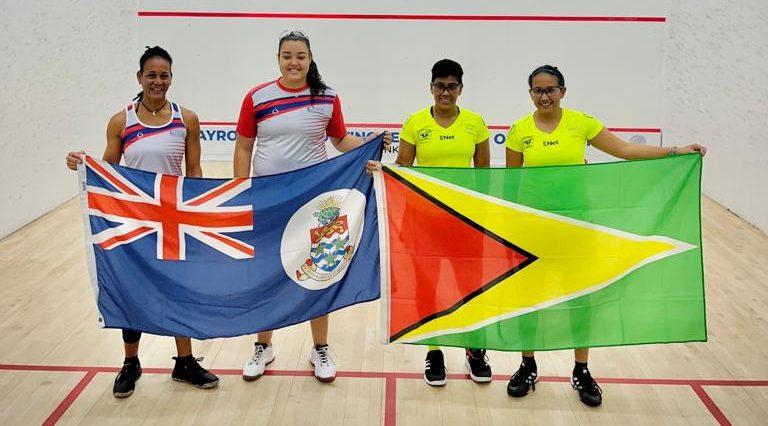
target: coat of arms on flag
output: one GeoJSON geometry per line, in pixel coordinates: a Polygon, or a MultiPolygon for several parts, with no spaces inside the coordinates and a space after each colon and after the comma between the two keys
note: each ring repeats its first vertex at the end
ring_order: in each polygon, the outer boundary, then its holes
{"type": "Polygon", "coordinates": [[[294,214],[286,228],[282,241],[283,264],[287,272],[297,284],[309,289],[323,289],[335,283],[342,277],[355,253],[358,242],[364,228],[364,216],[360,214],[365,208],[365,198],[356,190],[337,190],[321,194],[303,206],[294,214]]]}
{"type": "Polygon", "coordinates": [[[88,265],[102,327],[127,328],[160,335],[187,336],[200,339],[236,336],[280,328],[322,316],[353,304],[371,301],[379,297],[379,242],[373,179],[365,173],[366,162],[381,159],[382,137],[317,165],[281,174],[243,179],[206,179],[164,175],[110,164],[88,157],[78,170],[88,265]]]}
{"type": "Polygon", "coordinates": [[[311,278],[320,281],[325,281],[339,274],[343,269],[342,262],[351,258],[354,252],[354,245],[349,243],[350,238],[346,214],[340,216],[339,200],[334,195],[324,199],[319,205],[319,210],[312,215],[319,221],[319,226],[310,230],[311,249],[309,257],[296,273],[299,280],[305,280],[311,278]]]}

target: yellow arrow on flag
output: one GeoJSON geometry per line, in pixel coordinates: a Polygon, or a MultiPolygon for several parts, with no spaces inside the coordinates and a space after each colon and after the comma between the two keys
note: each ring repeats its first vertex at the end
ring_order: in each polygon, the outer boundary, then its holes
{"type": "Polygon", "coordinates": [[[456,310],[426,323],[402,336],[397,342],[414,342],[442,335],[472,331],[503,320],[555,305],[604,288],[646,264],[695,248],[693,245],[663,236],[643,236],[539,210],[490,196],[439,180],[410,169],[392,166],[390,170],[425,193],[500,237],[536,256],[537,260],[464,304],[456,310]]]}

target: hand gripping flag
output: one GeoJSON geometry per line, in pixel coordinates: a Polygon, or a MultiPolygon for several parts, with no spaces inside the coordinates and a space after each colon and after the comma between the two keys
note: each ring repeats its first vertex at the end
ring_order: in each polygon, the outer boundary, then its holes
{"type": "Polygon", "coordinates": [[[373,180],[364,173],[366,160],[381,158],[380,137],[355,150],[314,166],[278,175],[244,179],[201,179],[157,174],[113,165],[88,157],[79,172],[89,268],[101,322],[104,327],[135,329],[155,334],[207,338],[235,336],[279,328],[317,317],[352,304],[373,300],[379,297],[379,240],[373,180]]]}
{"type": "Polygon", "coordinates": [[[660,159],[588,165],[508,169],[413,168],[387,167],[376,176],[382,260],[383,329],[386,342],[512,350],[536,350],[706,340],[700,221],[700,192],[701,156],[690,155],[660,159]]]}

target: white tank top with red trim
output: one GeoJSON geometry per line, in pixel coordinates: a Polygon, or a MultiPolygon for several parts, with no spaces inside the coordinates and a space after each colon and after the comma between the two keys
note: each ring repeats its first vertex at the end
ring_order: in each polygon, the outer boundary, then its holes
{"type": "Polygon", "coordinates": [[[142,170],[179,176],[182,175],[182,163],[185,152],[187,131],[183,121],[180,107],[175,103],[171,102],[172,117],[168,123],[158,126],[150,126],[141,122],[136,113],[136,104],[129,104],[126,108],[126,126],[121,137],[123,158],[126,166],[142,170]]]}

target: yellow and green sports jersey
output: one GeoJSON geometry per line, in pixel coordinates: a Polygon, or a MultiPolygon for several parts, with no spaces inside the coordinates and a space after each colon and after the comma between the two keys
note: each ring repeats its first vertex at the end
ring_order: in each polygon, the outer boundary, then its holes
{"type": "Polygon", "coordinates": [[[413,114],[404,123],[400,136],[401,143],[409,143],[416,146],[416,162],[418,166],[447,167],[471,167],[476,145],[488,139],[490,135],[487,127],[482,117],[474,112],[460,108],[458,117],[449,127],[445,128],[439,125],[432,116],[430,106],[413,114]]]}
{"type": "Polygon", "coordinates": [[[596,137],[604,127],[603,123],[593,117],[579,111],[563,108],[560,122],[553,132],[547,134],[536,127],[532,113],[516,121],[509,131],[507,136],[506,147],[515,151],[523,152],[524,166],[584,164],[586,146],[588,141],[596,137]]]}

